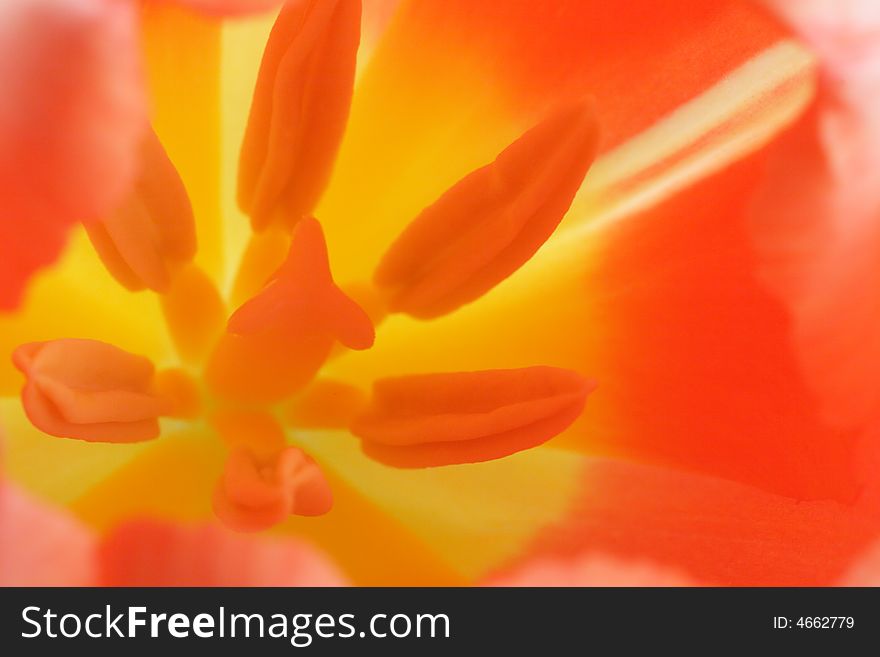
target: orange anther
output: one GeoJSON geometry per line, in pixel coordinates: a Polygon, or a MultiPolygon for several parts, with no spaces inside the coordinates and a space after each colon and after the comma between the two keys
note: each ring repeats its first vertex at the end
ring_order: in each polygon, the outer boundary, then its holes
{"type": "Polygon", "coordinates": [[[380,461],[400,467],[420,467],[492,460],[541,444],[564,430],[579,416],[594,385],[577,373],[563,369],[540,366],[520,369],[416,375],[381,380],[375,383],[370,406],[352,425],[352,432],[364,440],[364,452],[380,461]]]}
{"type": "Polygon", "coordinates": [[[419,215],[400,236],[385,255],[375,274],[376,284],[388,292],[391,310],[422,318],[431,318],[443,315],[478,298],[519,269],[549,238],[567,211],[594,158],[597,144],[597,128],[591,102],[583,102],[559,109],[507,147],[494,162],[470,173],[419,215]]]}
{"type": "Polygon", "coordinates": [[[28,377],[22,393],[23,406],[30,420],[37,428],[51,435],[97,442],[113,442],[124,443],[148,440],[159,436],[158,416],[171,412],[172,404],[156,392],[154,385],[154,368],[148,359],[128,353],[109,344],[92,340],[63,339],[46,342],[30,343],[18,347],[13,354],[13,363],[28,377]]]}
{"type": "Polygon", "coordinates": [[[309,217],[300,223],[295,230],[288,258],[262,292],[239,308],[229,320],[227,330],[210,358],[205,377],[215,392],[223,397],[240,401],[279,401],[310,382],[329,355],[335,340],[352,349],[367,349],[373,344],[374,330],[367,314],[336,286],[331,276],[323,234],[317,221],[309,217]]]}
{"type": "Polygon", "coordinates": [[[180,177],[154,132],[149,131],[143,143],[141,154],[141,171],[133,191],[115,211],[100,219],[86,224],[91,241],[108,270],[122,285],[133,290],[149,288],[162,293],[169,288],[174,267],[192,260],[196,250],[195,227],[192,208],[186,190],[180,177]]]}
{"type": "Polygon", "coordinates": [[[261,65],[241,154],[239,184],[239,204],[251,218],[255,230],[262,230],[278,216],[287,227],[312,213],[328,181],[349,113],[360,34],[361,0],[294,0],[283,8],[271,33],[261,65]]]}
{"type": "Polygon", "coordinates": [[[261,459],[245,448],[236,448],[231,452],[223,474],[214,492],[214,508],[217,515],[228,527],[240,531],[257,531],[266,529],[282,521],[290,514],[305,515],[320,515],[329,511],[332,506],[332,493],[318,465],[301,450],[295,447],[286,447],[272,457],[261,459]]]}

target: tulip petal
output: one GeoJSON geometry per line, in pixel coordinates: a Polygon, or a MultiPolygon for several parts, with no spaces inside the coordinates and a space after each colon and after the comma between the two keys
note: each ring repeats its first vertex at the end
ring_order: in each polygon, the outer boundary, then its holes
{"type": "Polygon", "coordinates": [[[694,582],[686,576],[671,569],[658,567],[652,563],[644,561],[630,561],[595,553],[590,553],[566,559],[535,559],[508,573],[490,578],[482,585],[496,587],[676,587],[695,586],[694,582]]]}
{"type": "Polygon", "coordinates": [[[795,3],[784,0],[763,0],[765,4],[787,22],[819,57],[825,82],[839,98],[855,109],[861,105],[867,119],[871,108],[869,102],[877,100],[878,84],[880,80],[880,44],[877,39],[880,22],[880,7],[870,0],[801,0],[795,3]]]}
{"type": "Polygon", "coordinates": [[[285,0],[147,0],[155,4],[172,4],[192,10],[208,16],[219,17],[243,17],[255,14],[265,13],[276,9],[283,4],[285,0]]]}
{"type": "Polygon", "coordinates": [[[876,587],[880,586],[880,543],[875,543],[856,559],[853,565],[836,584],[837,586],[860,587],[876,587]]]}
{"type": "Polygon", "coordinates": [[[61,510],[55,510],[20,491],[7,482],[0,480],[0,586],[87,586],[93,584],[95,572],[93,557],[96,541],[86,527],[61,510]]]}
{"type": "Polygon", "coordinates": [[[849,137],[824,137],[835,119],[817,105],[776,146],[767,179],[752,209],[754,235],[759,255],[761,277],[785,304],[792,316],[794,338],[807,381],[820,395],[823,419],[846,428],[878,419],[877,371],[880,366],[880,286],[875,283],[880,275],[877,253],[880,248],[880,180],[877,174],[880,163],[873,149],[880,146],[880,130],[874,139],[851,122],[849,137]],[[838,157],[848,145],[863,150],[865,157],[851,161],[848,172],[840,172],[838,157]]]}
{"type": "Polygon", "coordinates": [[[536,559],[570,560],[584,553],[597,552],[628,560],[648,560],[659,566],[679,570],[708,585],[739,586],[812,586],[833,584],[878,533],[875,524],[849,507],[831,502],[806,502],[769,494],[750,487],[700,475],[691,475],[666,469],[595,459],[582,470],[582,487],[571,508],[567,519],[539,533],[532,547],[512,568],[536,559]]]}
{"type": "Polygon", "coordinates": [[[102,542],[98,550],[99,580],[103,585],[120,586],[345,586],[345,579],[335,566],[322,554],[308,545],[294,539],[255,538],[239,536],[212,525],[179,526],[160,521],[144,519],[128,521],[111,532],[102,542]]]}
{"type": "Polygon", "coordinates": [[[105,213],[123,196],[135,175],[137,146],[147,123],[137,35],[137,9],[133,4],[103,0],[23,0],[4,4],[0,10],[0,83],[6,99],[0,112],[0,288],[0,309],[16,305],[26,278],[34,269],[47,265],[57,257],[70,225],[105,213]]]}
{"type": "Polygon", "coordinates": [[[770,3],[788,18],[819,55],[822,73],[820,92],[809,112],[789,130],[774,150],[766,180],[752,209],[755,240],[761,257],[761,273],[771,290],[784,302],[793,319],[793,334],[806,378],[819,396],[824,419],[844,428],[879,422],[877,374],[880,362],[880,259],[880,174],[880,10],[875,2],[811,0],[799,3],[770,3]]]}
{"type": "Polygon", "coordinates": [[[541,0],[513,0],[503,3],[474,3],[468,0],[426,0],[406,3],[398,19],[398,30],[388,37],[395,42],[387,47],[387,56],[411,55],[398,63],[397,69],[432,64],[437,50],[448,54],[451,46],[463,51],[452,64],[467,62],[486,69],[519,112],[542,111],[560,98],[580,97],[585,93],[595,95],[607,148],[619,144],[621,139],[647,128],[659,117],[676,108],[778,38],[783,32],[748,2],[728,1],[673,0],[659,4],[650,0],[639,0],[611,5],[601,0],[557,0],[550,12],[541,0]]]}

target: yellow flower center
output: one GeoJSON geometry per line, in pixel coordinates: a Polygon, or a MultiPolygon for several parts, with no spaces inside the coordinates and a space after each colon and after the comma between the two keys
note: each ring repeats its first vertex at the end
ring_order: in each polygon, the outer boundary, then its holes
{"type": "Polygon", "coordinates": [[[323,366],[343,349],[364,350],[374,345],[375,327],[391,312],[422,319],[438,318],[476,300],[523,266],[551,235],[569,207],[596,153],[597,132],[591,103],[579,100],[556,108],[484,166],[467,175],[420,213],[381,259],[373,280],[342,290],[333,280],[321,224],[311,216],[330,178],[351,103],[359,34],[360,4],[357,0],[290,3],[281,11],[265,50],[241,155],[238,199],[255,232],[245,251],[227,304],[214,281],[192,261],[196,253],[195,217],[185,185],[155,134],[146,135],[138,184],[117,211],[88,226],[89,236],[109,272],[127,289],[156,291],[182,367],[154,372],[151,362],[96,340],[63,340],[23,345],[16,351],[15,364],[28,376],[22,400],[32,424],[51,435],[101,442],[133,442],[157,438],[160,416],[206,420],[229,450],[212,499],[216,514],[229,526],[246,532],[271,527],[290,514],[319,515],[331,510],[333,494],[319,466],[301,449],[288,443],[285,426],[347,428],[362,441],[364,452],[377,461],[405,469],[487,461],[540,445],[569,426],[581,412],[593,384],[570,370],[539,366],[505,370],[432,373],[377,381],[371,395],[344,382],[319,378],[323,366]]]}

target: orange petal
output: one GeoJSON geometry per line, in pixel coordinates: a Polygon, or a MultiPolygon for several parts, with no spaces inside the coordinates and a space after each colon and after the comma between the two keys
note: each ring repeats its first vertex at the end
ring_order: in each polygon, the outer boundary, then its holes
{"type": "Polygon", "coordinates": [[[94,551],[96,541],[87,528],[62,511],[54,509],[31,498],[7,483],[0,481],[0,586],[88,586],[94,584],[94,551]]]}
{"type": "Polygon", "coordinates": [[[381,262],[375,276],[376,284],[387,289],[391,297],[390,309],[429,319],[444,314],[478,298],[520,268],[551,235],[569,207],[594,158],[597,144],[597,130],[591,103],[583,102],[557,110],[503,151],[494,162],[469,174],[418,216],[394,243],[381,262]]]}
{"type": "Polygon", "coordinates": [[[374,330],[367,314],[336,286],[330,273],[326,247],[319,223],[310,217],[299,224],[295,232],[287,260],[264,290],[237,310],[229,319],[228,328],[210,359],[206,375],[208,382],[220,396],[242,400],[275,401],[282,399],[309,382],[327,358],[335,340],[352,349],[367,349],[373,344],[374,330]]]}
{"type": "Polygon", "coordinates": [[[370,406],[352,425],[352,432],[364,440],[364,452],[379,461],[400,467],[421,467],[491,460],[542,444],[569,426],[582,412],[587,396],[594,386],[576,373],[558,368],[533,367],[520,369],[419,375],[380,380],[375,385],[370,406]]]}
{"type": "Polygon", "coordinates": [[[684,575],[671,569],[659,567],[652,563],[644,561],[630,561],[595,553],[589,553],[566,559],[536,558],[511,572],[488,579],[483,585],[495,587],[672,587],[695,586],[694,582],[684,575]]]}
{"type": "Polygon", "coordinates": [[[191,260],[196,252],[195,224],[192,209],[187,192],[180,177],[154,132],[149,131],[141,148],[140,172],[134,188],[122,204],[103,218],[86,224],[92,242],[110,272],[122,284],[132,290],[147,288],[162,292],[167,291],[171,283],[172,269],[191,260]]]}
{"type": "Polygon", "coordinates": [[[327,183],[348,116],[351,100],[360,27],[361,0],[295,0],[282,9],[268,42],[258,78],[240,161],[239,199],[242,209],[251,216],[254,228],[260,230],[266,227],[278,213],[283,223],[291,226],[313,211],[327,183]]]}
{"type": "Polygon", "coordinates": [[[274,526],[291,514],[304,515],[321,515],[328,512],[332,506],[332,493],[317,464],[296,447],[287,447],[269,458],[261,458],[245,448],[234,449],[229,457],[222,477],[216,488],[213,501],[215,514],[229,527],[238,531],[259,531],[274,526]]]}
{"type": "Polygon", "coordinates": [[[126,352],[108,344],[92,340],[62,339],[48,342],[26,344],[16,349],[13,355],[14,365],[26,375],[27,382],[22,392],[22,401],[29,418],[36,427],[51,435],[101,442],[136,442],[158,437],[158,417],[171,411],[170,403],[156,394],[153,388],[154,367],[149,360],[126,352]]]}
{"type": "Polygon", "coordinates": [[[159,521],[146,519],[129,521],[113,530],[99,546],[99,579],[102,585],[117,586],[340,586],[346,583],[339,571],[326,557],[308,545],[296,539],[273,539],[238,536],[214,525],[181,526],[159,521]]]}
{"type": "Polygon", "coordinates": [[[4,4],[0,15],[0,83],[5,95],[0,123],[0,308],[15,305],[28,273],[54,260],[64,242],[67,227],[76,221],[92,218],[110,210],[128,189],[136,171],[137,145],[146,126],[146,116],[137,29],[137,8],[133,3],[71,0],[23,0],[4,4]]]}
{"type": "Polygon", "coordinates": [[[833,584],[876,537],[876,524],[847,506],[832,502],[807,502],[767,493],[754,488],[715,478],[614,461],[594,460],[584,469],[582,493],[575,500],[567,519],[540,533],[530,551],[515,564],[520,567],[535,559],[572,560],[585,553],[602,553],[633,561],[649,560],[660,567],[684,572],[707,585],[742,586],[813,586],[833,584]]]}

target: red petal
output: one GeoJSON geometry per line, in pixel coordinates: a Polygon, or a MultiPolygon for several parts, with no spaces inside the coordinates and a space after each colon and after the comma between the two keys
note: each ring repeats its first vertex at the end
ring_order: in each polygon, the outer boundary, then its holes
{"type": "Polygon", "coordinates": [[[855,563],[847,572],[836,584],[840,586],[871,587],[876,587],[880,586],[880,543],[875,543],[858,558],[855,563]]]}
{"type": "Polygon", "coordinates": [[[819,54],[823,72],[819,94],[812,108],[775,147],[767,180],[754,208],[754,231],[762,259],[762,274],[772,290],[784,301],[792,317],[795,342],[809,383],[820,394],[823,417],[836,425],[849,427],[880,421],[880,242],[880,4],[857,1],[828,2],[811,0],[798,3],[775,3],[819,54]]]}
{"type": "Polygon", "coordinates": [[[147,0],[156,4],[173,4],[193,10],[206,15],[222,17],[227,16],[246,16],[254,14],[265,13],[278,8],[283,4],[285,0],[147,0]]]}
{"type": "Polygon", "coordinates": [[[696,584],[684,575],[667,568],[662,568],[645,561],[627,561],[594,553],[589,553],[568,559],[535,559],[507,574],[491,578],[484,583],[485,586],[520,587],[672,587],[692,586],[696,584]]]}
{"type": "Polygon", "coordinates": [[[827,425],[817,411],[813,393],[804,381],[790,343],[790,320],[784,307],[772,298],[754,272],[758,260],[747,210],[763,170],[765,152],[761,152],[654,208],[610,228],[602,237],[601,251],[583,277],[590,319],[602,327],[586,350],[591,376],[601,383],[601,394],[595,395],[585,424],[570,434],[585,448],[623,457],[671,465],[742,481],[794,497],[852,500],[861,485],[854,474],[856,433],[827,425]]]}
{"type": "Polygon", "coordinates": [[[87,586],[93,584],[94,571],[93,554],[95,541],[89,531],[71,517],[33,499],[4,482],[0,481],[0,586],[87,586]]]}
{"type": "Polygon", "coordinates": [[[114,586],[340,586],[346,583],[343,577],[326,558],[308,545],[292,539],[280,540],[239,536],[212,525],[183,527],[152,520],[127,522],[110,533],[99,548],[100,579],[102,584],[114,586]]]}
{"type": "Polygon", "coordinates": [[[604,0],[555,0],[550,11],[545,0],[506,0],[502,2],[475,2],[471,0],[421,0],[403,5],[383,47],[381,65],[395,71],[417,71],[417,79],[433,79],[433,67],[444,68],[464,62],[480,75],[484,70],[519,109],[534,117],[561,98],[576,98],[588,93],[596,97],[604,147],[613,147],[703,91],[746,60],[779,39],[783,31],[754,8],[753,3],[736,0],[685,0],[608,2],[604,0]]]}
{"type": "Polygon", "coordinates": [[[582,491],[566,520],[540,534],[524,563],[534,558],[570,560],[586,553],[598,552],[629,560],[649,560],[658,566],[683,571],[695,579],[710,585],[787,586],[826,585],[834,583],[877,535],[876,525],[844,505],[831,502],[805,502],[766,493],[740,484],[658,468],[596,460],[584,470],[582,491]]]}
{"type": "Polygon", "coordinates": [[[98,216],[110,209],[126,191],[135,174],[138,143],[146,124],[135,4],[108,0],[22,0],[4,4],[0,10],[0,85],[5,96],[0,116],[0,292],[0,308],[16,305],[27,275],[54,260],[63,244],[68,225],[98,216]]]}

